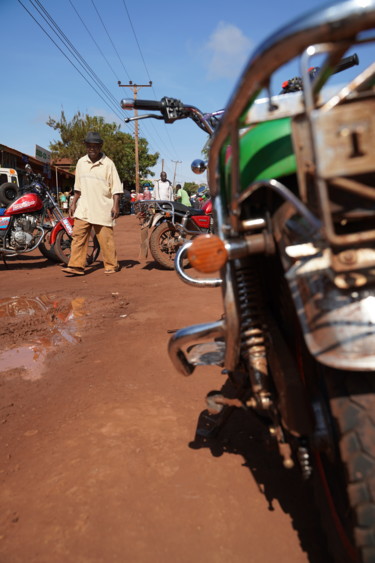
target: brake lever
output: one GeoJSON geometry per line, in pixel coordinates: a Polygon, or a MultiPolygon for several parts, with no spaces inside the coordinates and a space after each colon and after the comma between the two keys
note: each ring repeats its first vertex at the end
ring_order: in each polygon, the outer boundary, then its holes
{"type": "Polygon", "coordinates": [[[154,114],[144,114],[144,115],[129,117],[131,118],[126,118],[125,117],[124,122],[127,123],[137,120],[149,118],[154,118],[159,120],[163,120],[164,119],[163,116],[154,114]]]}

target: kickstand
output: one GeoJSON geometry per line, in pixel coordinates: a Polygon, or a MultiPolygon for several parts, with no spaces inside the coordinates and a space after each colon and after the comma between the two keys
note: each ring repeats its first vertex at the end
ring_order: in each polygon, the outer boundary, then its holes
{"type": "Polygon", "coordinates": [[[6,255],[4,254],[2,254],[2,260],[5,267],[5,268],[9,268],[8,264],[6,260],[6,255]]]}

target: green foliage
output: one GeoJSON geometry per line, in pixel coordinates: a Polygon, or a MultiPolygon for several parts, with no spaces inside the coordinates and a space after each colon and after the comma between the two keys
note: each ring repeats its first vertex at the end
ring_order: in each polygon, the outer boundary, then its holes
{"type": "Polygon", "coordinates": [[[194,182],[185,182],[183,187],[187,192],[189,196],[193,195],[197,190],[199,186],[194,182]]]}
{"type": "MultiPolygon", "coordinates": [[[[86,154],[86,149],[83,141],[88,131],[95,131],[99,132],[104,141],[103,150],[107,156],[113,160],[125,187],[129,189],[135,187],[135,141],[131,135],[120,131],[120,126],[114,123],[106,123],[103,117],[84,115],[79,112],[74,115],[71,121],[67,121],[64,111],[62,111],[59,121],[50,117],[46,124],[59,132],[61,140],[52,142],[49,147],[53,160],[64,158],[71,160],[72,164],[72,170],[74,170],[77,160],[86,154]]],[[[148,141],[144,138],[138,138],[139,170],[140,177],[153,176],[151,169],[156,164],[160,153],[149,154],[148,149],[148,141]]]]}

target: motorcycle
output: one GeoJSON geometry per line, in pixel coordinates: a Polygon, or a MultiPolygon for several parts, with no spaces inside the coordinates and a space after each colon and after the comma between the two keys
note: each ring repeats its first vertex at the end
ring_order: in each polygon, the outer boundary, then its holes
{"type": "Polygon", "coordinates": [[[188,240],[198,235],[211,233],[212,223],[212,202],[208,200],[201,209],[190,208],[178,202],[172,201],[145,200],[135,203],[135,211],[141,227],[141,256],[147,258],[149,247],[155,261],[165,269],[174,269],[174,263],[177,251],[188,240]]]}
{"type": "MultiPolygon", "coordinates": [[[[219,365],[226,380],[220,392],[208,393],[206,426],[218,431],[237,408],[262,421],[278,449],[284,468],[296,467],[307,486],[312,485],[332,556],[336,562],[375,562],[375,310],[374,149],[375,67],[373,63],[342,85],[334,84],[334,71],[358,62],[350,50],[374,45],[375,0],[346,0],[317,9],[271,35],[252,55],[234,93],[211,138],[208,166],[209,187],[212,195],[215,233],[190,240],[176,254],[176,271],[185,282],[199,287],[221,287],[224,312],[222,319],[178,330],[169,341],[169,356],[178,371],[188,377],[200,364],[219,365]],[[271,80],[291,60],[299,60],[301,89],[296,92],[273,94],[271,80]],[[183,269],[184,256],[201,273],[220,272],[216,279],[192,279],[183,269]],[[316,71],[311,77],[311,63],[318,61],[316,71]]],[[[158,107],[168,120],[165,103],[158,107]]],[[[209,435],[206,427],[201,436],[209,435]]]]}
{"type": "MultiPolygon", "coordinates": [[[[25,165],[28,183],[7,207],[0,208],[0,253],[5,263],[7,257],[12,257],[32,252],[37,249],[48,259],[67,264],[70,256],[70,250],[73,228],[73,219],[64,217],[41,175],[33,173],[31,166],[25,165]]],[[[86,263],[91,264],[97,259],[100,251],[99,244],[95,236],[90,239],[86,263]]]]}

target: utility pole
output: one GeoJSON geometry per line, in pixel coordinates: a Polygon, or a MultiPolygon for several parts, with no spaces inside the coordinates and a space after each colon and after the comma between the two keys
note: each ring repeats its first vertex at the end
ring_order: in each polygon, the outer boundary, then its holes
{"type": "MultiPolygon", "coordinates": [[[[134,122],[135,128],[134,139],[135,137],[135,164],[136,186],[136,193],[139,193],[140,189],[139,172],[139,163],[138,140],[138,122],[137,118],[134,122]]],[[[129,81],[129,84],[121,84],[121,81],[118,81],[118,85],[121,87],[126,87],[130,88],[133,92],[134,100],[136,100],[139,89],[145,87],[152,87],[152,81],[149,81],[149,84],[145,85],[141,85],[135,84],[131,81],[129,81]]],[[[134,116],[136,117],[138,116],[138,112],[136,108],[134,108],[134,116]]]]}
{"type": "Polygon", "coordinates": [[[177,161],[171,160],[171,162],[175,163],[174,175],[173,182],[173,188],[175,188],[175,184],[176,174],[177,165],[178,163],[182,163],[182,161],[177,161]]]}

